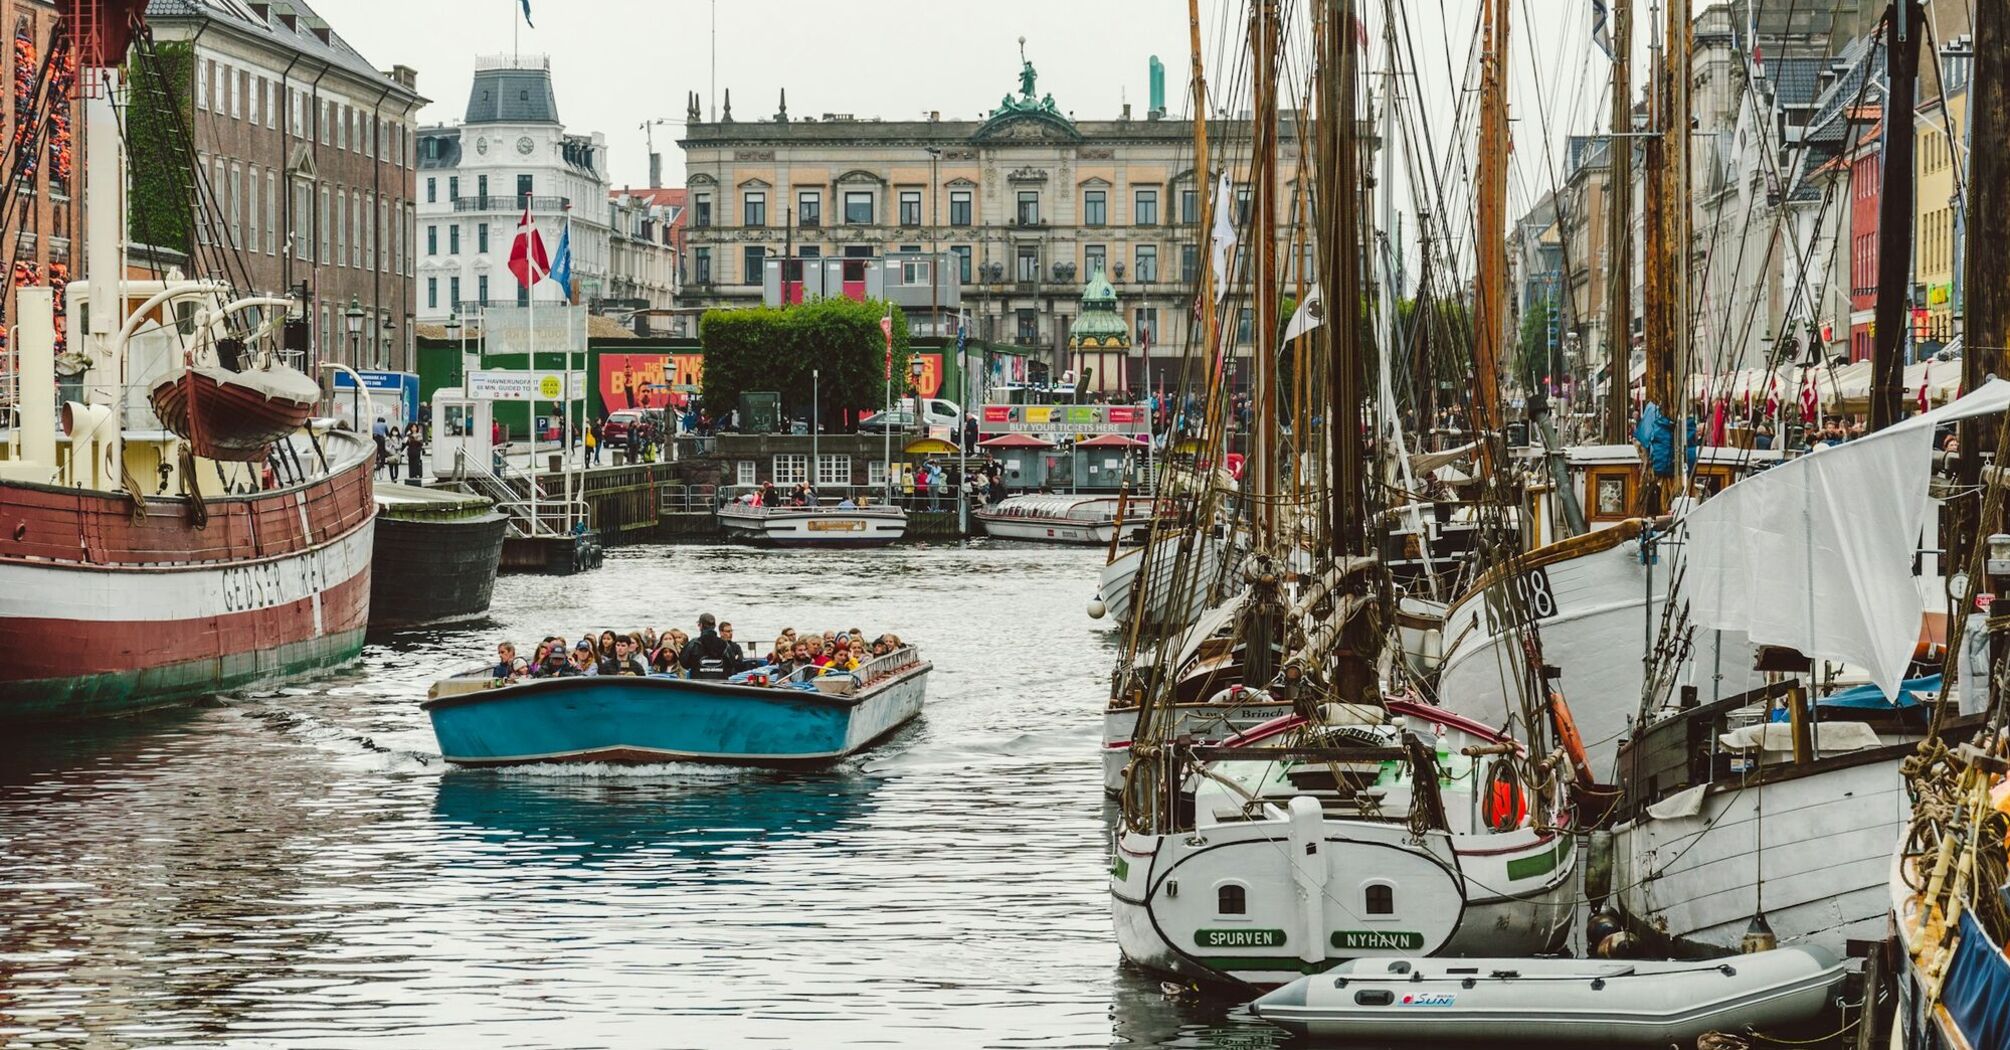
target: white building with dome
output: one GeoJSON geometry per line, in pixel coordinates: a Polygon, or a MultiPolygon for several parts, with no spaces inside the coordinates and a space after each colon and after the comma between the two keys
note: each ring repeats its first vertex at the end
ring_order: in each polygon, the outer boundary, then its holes
{"type": "MultiPolygon", "coordinates": [[[[588,303],[606,293],[610,267],[609,186],[605,136],[600,133],[570,134],[560,120],[547,56],[513,55],[478,58],[464,119],[458,124],[426,127],[418,132],[417,213],[417,319],[438,324],[456,312],[464,319],[476,318],[485,306],[520,305],[530,300],[508,268],[511,246],[526,203],[554,260],[570,206],[573,285],[576,302],[588,303]]],[[[538,303],[567,301],[559,284],[547,280],[531,291],[538,303]]]]}

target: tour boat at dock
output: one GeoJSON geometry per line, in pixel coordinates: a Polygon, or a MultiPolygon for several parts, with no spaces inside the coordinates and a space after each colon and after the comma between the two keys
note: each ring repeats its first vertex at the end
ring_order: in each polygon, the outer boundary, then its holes
{"type": "Polygon", "coordinates": [[[1149,536],[1152,524],[1152,502],[1147,498],[1133,500],[1117,495],[1063,495],[1031,494],[1008,497],[997,504],[973,513],[991,538],[1107,546],[1114,541],[1129,544],[1141,543],[1149,536]]]}
{"type": "Polygon", "coordinates": [[[892,544],[903,537],[907,522],[905,511],[894,505],[871,505],[863,507],[823,506],[763,506],[734,500],[719,507],[718,523],[727,537],[757,543],[787,546],[830,547],[871,547],[892,544]]]}
{"type": "Polygon", "coordinates": [[[424,705],[445,760],[458,765],[495,766],[553,762],[643,763],[689,761],[766,766],[815,764],[842,758],[873,746],[920,713],[931,666],[912,645],[865,662],[854,672],[812,674],[814,669],[768,684],[757,670],[720,681],[654,676],[549,677],[498,685],[485,669],[435,682],[424,705]]]}

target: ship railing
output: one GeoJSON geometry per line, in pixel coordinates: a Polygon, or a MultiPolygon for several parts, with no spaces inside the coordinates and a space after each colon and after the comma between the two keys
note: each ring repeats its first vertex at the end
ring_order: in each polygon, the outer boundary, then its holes
{"type": "Polygon", "coordinates": [[[590,522],[590,510],[585,501],[577,499],[539,500],[534,507],[528,500],[514,500],[498,503],[496,509],[508,517],[510,534],[519,537],[558,537],[570,534],[576,525],[590,522]]]}

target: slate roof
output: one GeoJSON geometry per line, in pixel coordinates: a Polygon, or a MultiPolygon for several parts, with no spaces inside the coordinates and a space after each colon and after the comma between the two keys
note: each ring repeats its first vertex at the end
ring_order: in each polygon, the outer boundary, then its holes
{"type": "Polygon", "coordinates": [[[464,119],[467,124],[490,123],[529,123],[560,124],[559,117],[549,69],[541,68],[496,68],[478,69],[474,75],[464,119]]]}
{"type": "Polygon", "coordinates": [[[273,0],[264,3],[251,0],[149,0],[147,11],[148,20],[157,25],[183,21],[208,20],[265,40],[279,50],[296,52],[380,85],[390,85],[393,94],[418,99],[417,94],[380,70],[339,35],[305,0],[273,0]],[[327,30],[326,42],[317,30],[327,30]]]}

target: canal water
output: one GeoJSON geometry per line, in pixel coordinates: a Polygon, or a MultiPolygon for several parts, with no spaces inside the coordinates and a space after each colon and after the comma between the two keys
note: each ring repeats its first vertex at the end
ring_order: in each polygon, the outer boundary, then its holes
{"type": "Polygon", "coordinates": [[[316,683],[135,719],[80,734],[0,741],[0,1044],[123,1047],[1182,1047],[1244,1050],[1289,1044],[1235,1005],[1168,997],[1157,980],[1120,965],[1105,896],[1108,811],[1099,788],[1099,713],[1116,634],[1084,614],[1102,552],[977,544],[852,553],[801,553],[658,545],[614,550],[603,570],[570,579],[507,577],[499,582],[491,621],[469,629],[408,634],[368,648],[359,666],[316,683]],[[935,662],[925,714],[882,747],[826,773],[776,774],[685,765],[461,771],[444,768],[419,703],[430,678],[490,659],[494,641],[648,625],[689,629],[702,610],[732,622],[749,649],[787,627],[898,632],[935,662]]]}

